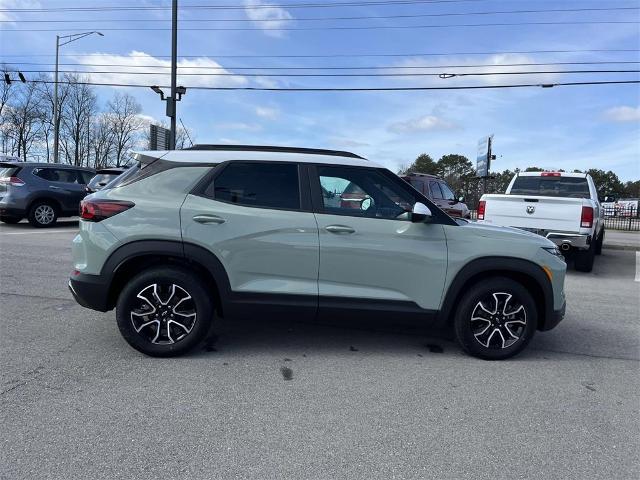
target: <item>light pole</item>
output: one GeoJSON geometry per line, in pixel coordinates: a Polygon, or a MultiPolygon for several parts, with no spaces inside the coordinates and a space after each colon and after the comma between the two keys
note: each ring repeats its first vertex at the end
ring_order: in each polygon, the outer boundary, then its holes
{"type": "Polygon", "coordinates": [[[95,34],[100,36],[104,36],[102,32],[95,31],[79,33],[65,36],[56,36],[56,54],[55,69],[54,92],[54,163],[59,163],[59,119],[58,96],[58,80],[59,58],[59,49],[60,47],[90,35],[95,34]]]}

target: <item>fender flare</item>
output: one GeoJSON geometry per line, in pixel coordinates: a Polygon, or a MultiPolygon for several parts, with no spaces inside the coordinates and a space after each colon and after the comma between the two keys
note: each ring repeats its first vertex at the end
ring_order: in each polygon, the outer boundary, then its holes
{"type": "Polygon", "coordinates": [[[538,265],[528,260],[510,257],[493,256],[475,259],[468,263],[458,271],[451,283],[445,295],[440,312],[442,322],[447,323],[455,311],[457,301],[470,281],[477,281],[480,276],[525,276],[537,286],[538,292],[530,292],[539,308],[538,315],[538,328],[543,330],[548,319],[553,318],[554,299],[552,285],[543,269],[538,265]]]}

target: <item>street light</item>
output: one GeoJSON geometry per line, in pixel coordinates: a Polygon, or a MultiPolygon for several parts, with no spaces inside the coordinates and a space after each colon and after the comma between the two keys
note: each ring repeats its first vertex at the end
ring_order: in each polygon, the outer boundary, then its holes
{"type": "Polygon", "coordinates": [[[100,36],[104,36],[104,34],[98,31],[82,32],[65,36],[56,36],[56,53],[55,70],[54,93],[54,162],[59,164],[59,120],[58,97],[58,80],[59,58],[59,49],[60,47],[90,35],[95,34],[100,36]]]}

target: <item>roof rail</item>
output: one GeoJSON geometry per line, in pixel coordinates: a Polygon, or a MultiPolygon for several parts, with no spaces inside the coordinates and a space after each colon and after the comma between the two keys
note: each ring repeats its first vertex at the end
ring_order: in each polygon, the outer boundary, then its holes
{"type": "Polygon", "coordinates": [[[311,154],[337,156],[355,158],[365,160],[365,158],[350,152],[334,150],[296,147],[271,146],[249,145],[228,145],[206,144],[196,145],[183,150],[197,150],[240,151],[278,152],[285,153],[292,153],[311,154]]]}

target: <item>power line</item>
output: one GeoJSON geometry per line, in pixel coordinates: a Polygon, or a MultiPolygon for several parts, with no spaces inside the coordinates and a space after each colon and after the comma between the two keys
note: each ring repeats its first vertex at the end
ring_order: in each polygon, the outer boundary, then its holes
{"type": "MultiPolygon", "coordinates": [[[[466,90],[499,89],[535,87],[549,88],[559,86],[615,85],[630,84],[639,84],[640,80],[613,80],[609,81],[558,82],[550,83],[515,84],[495,85],[455,86],[429,87],[207,87],[203,86],[185,87],[191,90],[234,91],[262,91],[285,92],[370,92],[409,91],[452,90],[466,90]]],[[[117,87],[151,88],[147,85],[102,82],[81,82],[60,81],[61,84],[85,85],[117,87]]],[[[55,81],[43,80],[30,80],[34,83],[51,84],[55,81]]],[[[159,88],[168,88],[166,85],[159,88]]]]}
{"type": "MultiPolygon", "coordinates": [[[[196,66],[178,65],[178,70],[229,70],[242,71],[265,70],[382,70],[412,70],[454,68],[510,67],[533,66],[585,65],[639,64],[640,61],[595,61],[591,62],[552,62],[508,63],[465,64],[420,66],[416,65],[401,66],[397,65],[391,66],[357,66],[353,67],[337,66],[322,66],[312,67],[308,66],[284,67],[271,67],[267,66],[253,67],[230,67],[196,66]]],[[[60,66],[95,67],[116,67],[139,68],[170,69],[171,65],[135,65],[123,63],[115,64],[73,63],[59,63],[60,66]]],[[[3,62],[4,65],[54,66],[54,63],[23,62],[3,62]]],[[[88,69],[85,73],[92,73],[88,69]]]]}
{"type": "MultiPolygon", "coordinates": [[[[472,24],[415,25],[379,25],[357,26],[334,26],[312,27],[278,27],[277,31],[310,31],[355,30],[404,29],[429,29],[452,28],[499,27],[525,26],[529,25],[546,26],[571,25],[596,25],[637,24],[637,21],[621,21],[615,20],[609,21],[596,20],[592,21],[567,21],[545,22],[503,22],[472,24]]],[[[190,27],[188,28],[181,28],[180,32],[189,31],[264,31],[259,28],[233,27],[190,27]]],[[[101,31],[170,31],[170,28],[141,27],[139,28],[113,28],[101,28],[101,31]]],[[[10,29],[4,30],[5,33],[12,32],[63,32],[72,31],[75,29],[67,28],[59,29],[10,29]]]]}
{"type": "MultiPolygon", "coordinates": [[[[635,53],[640,52],[640,49],[566,49],[562,50],[532,50],[510,51],[460,52],[451,52],[393,53],[376,53],[344,54],[340,53],[326,54],[316,54],[298,55],[294,54],[256,55],[203,54],[197,55],[180,55],[179,58],[204,58],[208,57],[217,58],[310,58],[348,58],[399,57],[463,56],[490,55],[533,54],[552,54],[599,53],[635,53]]],[[[92,53],[88,54],[60,54],[59,57],[72,57],[76,58],[85,57],[95,57],[122,56],[122,54],[100,53],[92,53]]],[[[56,57],[52,54],[3,54],[4,57],[19,57],[23,58],[40,57],[56,57]]],[[[171,58],[167,55],[136,54],[134,55],[126,55],[127,58],[171,58]]]]}
{"type": "MultiPolygon", "coordinates": [[[[433,13],[421,14],[391,15],[355,16],[313,17],[297,17],[273,19],[251,19],[247,18],[237,19],[180,19],[180,23],[209,22],[244,22],[259,23],[301,21],[317,21],[381,19],[415,18],[461,16],[478,16],[508,14],[553,13],[566,13],[639,10],[640,7],[607,7],[603,8],[580,8],[558,9],[518,10],[496,11],[466,12],[433,13]]],[[[21,23],[103,23],[109,22],[126,23],[147,23],[170,22],[170,19],[128,19],[74,19],[20,20],[21,23]]],[[[0,20],[0,23],[13,23],[13,20],[0,20]]]]}
{"type": "MultiPolygon", "coordinates": [[[[186,5],[180,6],[180,10],[258,10],[276,8],[296,9],[313,8],[329,8],[375,6],[390,6],[424,4],[459,3],[473,3],[490,1],[492,0],[398,0],[394,1],[384,0],[377,1],[345,2],[299,3],[262,4],[250,5],[186,5]]],[[[170,10],[171,6],[128,6],[106,6],[84,7],[60,7],[38,8],[10,8],[0,9],[0,12],[9,13],[34,13],[57,12],[93,12],[116,11],[159,11],[170,10]]]]}
{"type": "MultiPolygon", "coordinates": [[[[380,77],[436,77],[447,78],[467,76],[520,75],[551,74],[580,74],[623,73],[640,73],[638,69],[631,70],[568,70],[534,71],[492,72],[466,72],[456,73],[452,72],[432,73],[352,73],[310,74],[306,73],[302,74],[275,74],[245,73],[241,74],[233,73],[181,73],[180,76],[203,76],[236,77],[240,76],[249,77],[361,77],[373,78],[380,77]]],[[[170,72],[110,71],[92,71],[60,70],[59,73],[75,74],[112,75],[170,75],[170,72]]],[[[54,73],[53,71],[47,70],[19,70],[23,73],[54,73]]]]}

